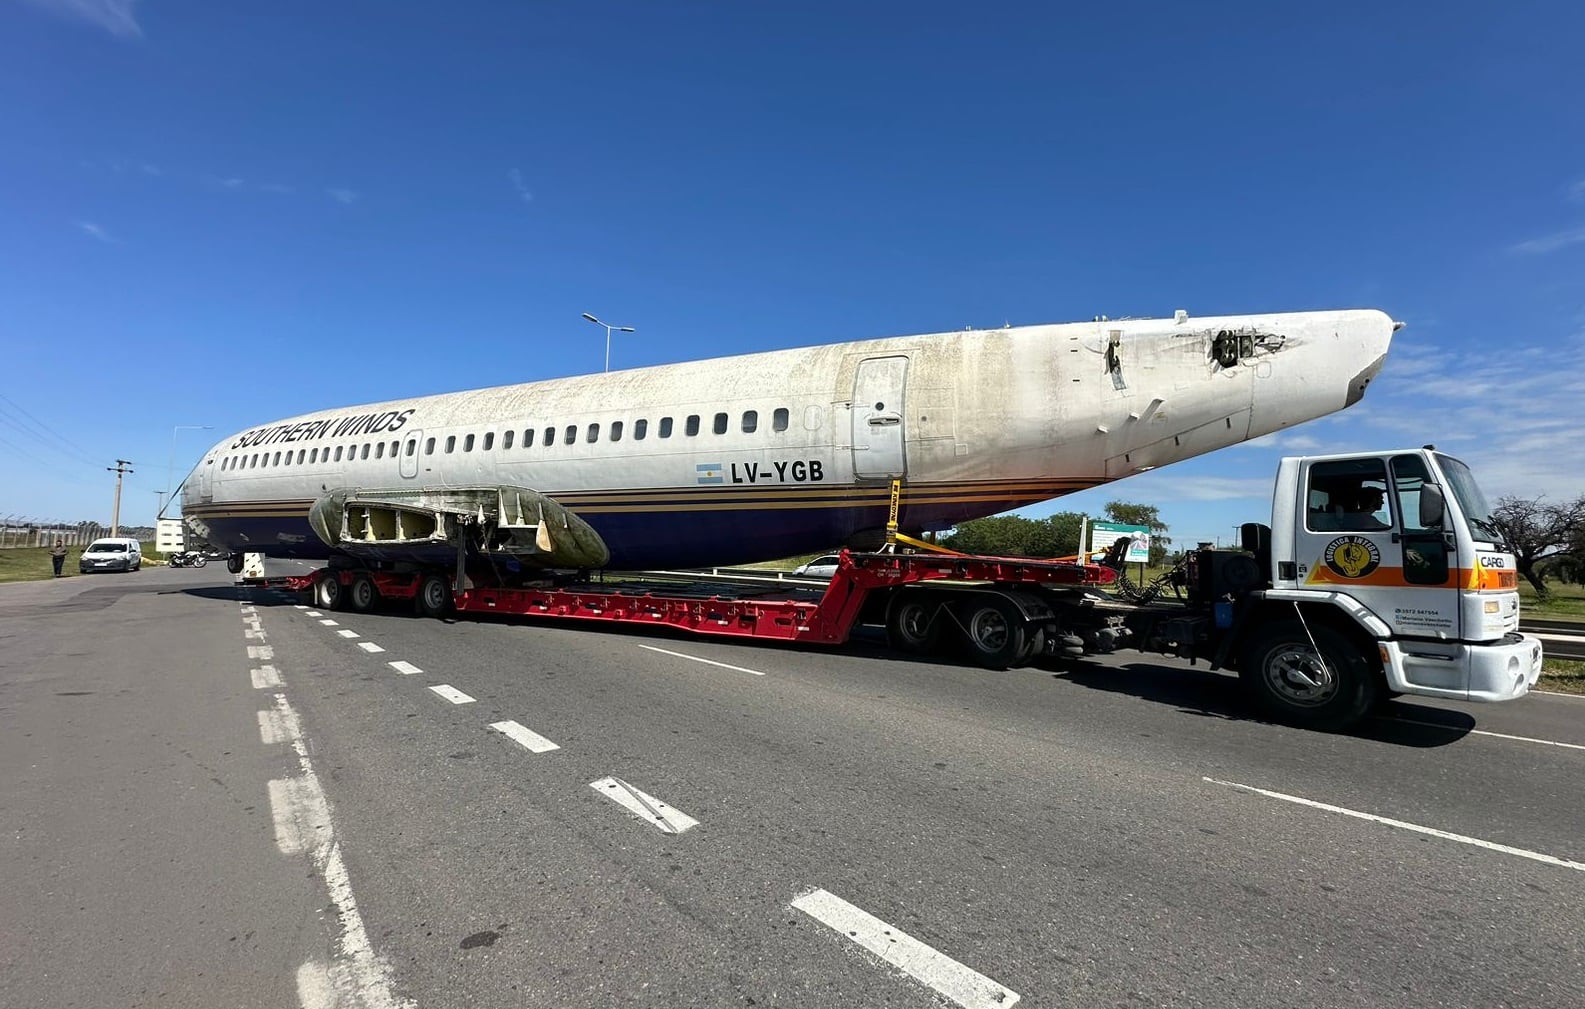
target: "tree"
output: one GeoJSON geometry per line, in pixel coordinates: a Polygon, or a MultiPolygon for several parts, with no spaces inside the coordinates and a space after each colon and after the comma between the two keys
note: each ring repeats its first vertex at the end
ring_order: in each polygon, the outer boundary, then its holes
{"type": "Polygon", "coordinates": [[[1172,540],[1166,534],[1168,528],[1160,518],[1158,506],[1116,501],[1105,504],[1104,512],[1108,520],[1119,524],[1145,526],[1150,530],[1151,540],[1149,564],[1158,567],[1164,564],[1172,540]]]}
{"type": "Polygon", "coordinates": [[[1585,496],[1560,504],[1545,504],[1541,496],[1531,499],[1506,496],[1500,498],[1489,519],[1513,551],[1518,572],[1533,586],[1539,598],[1545,599],[1550,595],[1545,580],[1545,562],[1571,555],[1571,548],[1585,538],[1585,496]]]}
{"type": "Polygon", "coordinates": [[[988,555],[1043,558],[1076,554],[1078,549],[1079,529],[1084,517],[1079,513],[1061,512],[1038,520],[1015,515],[1004,515],[964,521],[942,539],[941,545],[962,552],[988,555]]]}

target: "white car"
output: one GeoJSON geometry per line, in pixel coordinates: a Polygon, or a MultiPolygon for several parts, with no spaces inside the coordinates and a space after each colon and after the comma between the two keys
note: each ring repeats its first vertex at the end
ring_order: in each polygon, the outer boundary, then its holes
{"type": "Polygon", "coordinates": [[[830,579],[835,575],[838,565],[838,555],[821,555],[794,569],[792,575],[814,578],[830,579]]]}
{"type": "Polygon", "coordinates": [[[97,571],[138,571],[141,566],[141,544],[134,538],[106,538],[94,541],[80,554],[79,565],[80,573],[84,574],[97,571]]]}

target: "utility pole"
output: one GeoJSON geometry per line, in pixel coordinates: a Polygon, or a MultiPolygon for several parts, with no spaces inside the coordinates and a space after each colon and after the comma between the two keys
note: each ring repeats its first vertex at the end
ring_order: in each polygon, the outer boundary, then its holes
{"type": "Polygon", "coordinates": [[[123,476],[134,472],[130,467],[133,462],[118,458],[116,467],[106,467],[107,471],[117,473],[117,478],[112,519],[111,537],[119,536],[119,512],[121,497],[123,476]]]}

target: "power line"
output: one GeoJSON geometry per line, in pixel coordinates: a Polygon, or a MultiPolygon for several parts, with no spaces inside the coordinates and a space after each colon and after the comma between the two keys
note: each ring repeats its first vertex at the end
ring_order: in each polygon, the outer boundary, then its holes
{"type": "Polygon", "coordinates": [[[75,456],[81,461],[92,464],[94,461],[87,451],[75,442],[56,431],[40,420],[15,401],[0,392],[0,401],[12,408],[8,411],[5,406],[0,405],[0,418],[20,432],[31,437],[40,437],[55,441],[58,450],[63,450],[66,454],[75,456]],[[11,416],[13,410],[23,418],[25,424],[35,430],[30,431],[11,416]]]}

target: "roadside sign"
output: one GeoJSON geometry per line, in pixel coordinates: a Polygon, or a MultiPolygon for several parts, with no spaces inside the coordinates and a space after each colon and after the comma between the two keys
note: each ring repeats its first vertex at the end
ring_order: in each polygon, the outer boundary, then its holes
{"type": "Polygon", "coordinates": [[[1105,522],[1092,522],[1091,550],[1099,552],[1105,551],[1120,538],[1131,537],[1132,541],[1123,559],[1127,563],[1148,563],[1150,548],[1150,530],[1147,526],[1105,522]]]}

